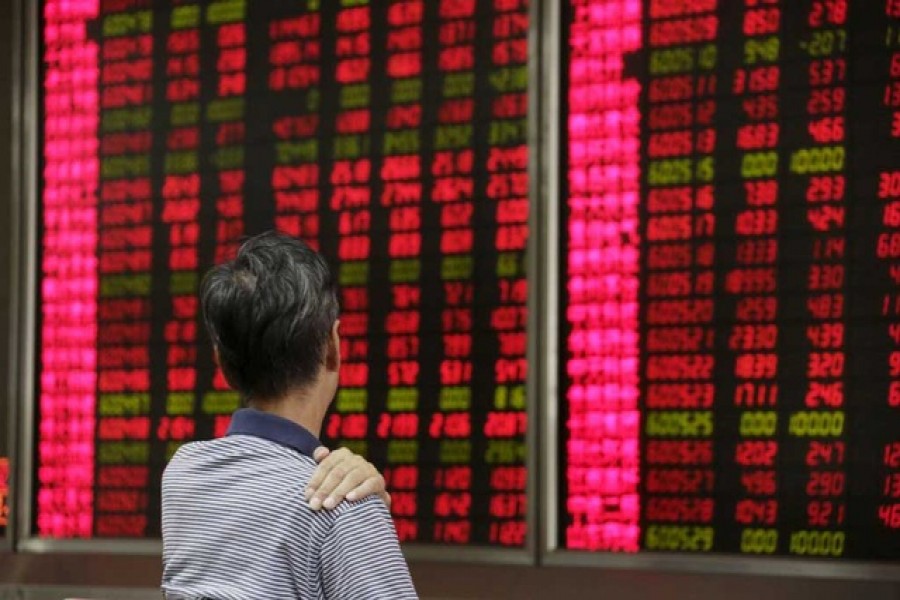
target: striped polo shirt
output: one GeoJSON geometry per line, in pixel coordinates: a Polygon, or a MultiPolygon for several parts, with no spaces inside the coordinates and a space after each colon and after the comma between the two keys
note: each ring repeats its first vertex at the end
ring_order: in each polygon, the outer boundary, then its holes
{"type": "Polygon", "coordinates": [[[165,470],[162,483],[163,590],[168,600],[207,599],[245,599],[382,598],[401,599],[417,597],[389,513],[383,502],[375,496],[354,502],[344,502],[331,511],[312,511],[304,498],[304,490],[317,465],[311,456],[320,441],[303,427],[280,417],[251,408],[235,412],[226,438],[190,443],[180,448],[165,470]]]}

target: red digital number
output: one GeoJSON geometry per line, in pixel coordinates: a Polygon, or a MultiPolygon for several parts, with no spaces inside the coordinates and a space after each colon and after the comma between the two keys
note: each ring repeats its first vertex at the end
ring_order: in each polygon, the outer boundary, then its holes
{"type": "Polygon", "coordinates": [[[837,88],[821,89],[811,90],[807,106],[807,112],[811,115],[827,114],[844,111],[846,104],[846,92],[842,87],[837,88]]]}
{"type": "Polygon", "coordinates": [[[736,448],[735,459],[738,464],[742,466],[774,466],[776,457],[778,452],[778,446],[776,442],[772,441],[744,441],[737,444],[736,448]]]}
{"type": "Polygon", "coordinates": [[[806,493],[810,496],[838,496],[844,493],[846,475],[841,471],[816,471],[811,472],[806,486],[806,493]]]}
{"type": "Polygon", "coordinates": [[[764,180],[748,181],[744,182],[744,186],[747,204],[751,206],[769,206],[776,202],[778,194],[778,181],[773,179],[762,179],[764,180]]]}
{"type": "Polygon", "coordinates": [[[815,0],[811,6],[808,15],[808,22],[811,27],[820,27],[824,25],[841,25],[846,22],[847,14],[847,4],[846,0],[815,0]]]}
{"type": "Polygon", "coordinates": [[[900,468],[900,442],[893,442],[884,446],[883,465],[893,468],[900,468]]]}
{"type": "Polygon", "coordinates": [[[740,476],[741,484],[745,491],[750,495],[763,496],[770,496],[775,494],[777,490],[776,472],[772,470],[754,470],[750,471],[742,472],[740,476]]]}
{"type": "Polygon", "coordinates": [[[840,116],[836,117],[826,117],[812,121],[808,125],[808,132],[815,142],[820,143],[831,143],[843,141],[845,134],[845,128],[844,117],[840,116]]]}
{"type": "Polygon", "coordinates": [[[808,68],[809,82],[812,86],[831,85],[843,82],[846,76],[846,60],[842,58],[830,59],[832,58],[815,60],[810,63],[808,68]]]}
{"type": "Polygon", "coordinates": [[[780,27],[780,21],[781,11],[777,8],[763,8],[759,9],[749,10],[745,12],[743,22],[743,33],[747,36],[755,36],[769,34],[777,32],[780,27]]]}
{"type": "Polygon", "coordinates": [[[825,527],[843,524],[845,509],[843,504],[836,504],[830,501],[812,501],[807,506],[808,525],[812,527],[825,527]]]}
{"type": "Polygon", "coordinates": [[[415,516],[417,513],[417,494],[413,492],[397,491],[391,490],[391,511],[392,515],[401,516],[415,516]]]}
{"type": "Polygon", "coordinates": [[[878,516],[884,526],[893,529],[900,529],[900,503],[895,503],[891,504],[879,505],[878,510],[878,516]]]}
{"type": "Polygon", "coordinates": [[[842,441],[826,442],[816,441],[811,441],[806,455],[805,462],[808,467],[816,467],[833,465],[837,466],[844,464],[845,448],[845,443],[842,441]]]}
{"type": "Polygon", "coordinates": [[[738,502],[735,509],[735,520],[744,525],[758,524],[771,525],[777,521],[778,509],[778,502],[775,500],[761,500],[745,499],[738,502]]]}
{"type": "Polygon", "coordinates": [[[449,438],[467,438],[471,436],[471,417],[469,413],[460,412],[447,414],[439,413],[433,414],[429,427],[429,435],[432,439],[449,438]]]}

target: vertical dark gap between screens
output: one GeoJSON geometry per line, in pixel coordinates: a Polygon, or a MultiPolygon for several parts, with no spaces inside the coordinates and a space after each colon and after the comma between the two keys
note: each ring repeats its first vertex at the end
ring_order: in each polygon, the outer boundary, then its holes
{"type": "MultiPolygon", "coordinates": [[[[559,221],[558,242],[559,253],[556,268],[560,276],[559,307],[555,316],[558,329],[558,344],[561,356],[568,357],[567,340],[572,328],[565,313],[569,297],[566,284],[561,283],[569,278],[568,254],[565,250],[568,244],[568,224],[571,212],[567,200],[569,196],[568,159],[569,134],[568,129],[569,105],[567,94],[570,84],[569,77],[571,57],[570,39],[574,8],[572,2],[561,2],[560,7],[560,33],[557,48],[560,58],[559,78],[560,92],[560,109],[556,125],[559,129],[559,147],[555,159],[559,166],[558,186],[559,196],[557,200],[559,221]]],[[[559,440],[557,453],[567,452],[569,408],[567,364],[558,363],[557,384],[560,391],[557,408],[556,439],[559,440]]],[[[566,532],[572,524],[573,519],[569,505],[568,468],[564,473],[558,475],[554,483],[557,496],[557,539],[552,541],[563,547],[568,547],[566,532]]],[[[558,459],[557,472],[566,467],[567,457],[558,459]]]]}

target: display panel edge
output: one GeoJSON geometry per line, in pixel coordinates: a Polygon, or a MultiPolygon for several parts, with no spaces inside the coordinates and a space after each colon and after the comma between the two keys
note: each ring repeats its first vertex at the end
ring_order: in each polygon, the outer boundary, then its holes
{"type": "Polygon", "coordinates": [[[17,101],[21,103],[17,112],[19,145],[18,152],[19,167],[15,174],[22,179],[18,183],[20,215],[18,220],[19,286],[16,295],[19,304],[16,341],[17,375],[15,385],[17,399],[16,406],[17,452],[16,469],[18,488],[16,494],[15,521],[17,549],[21,549],[32,534],[31,526],[34,477],[33,473],[35,406],[35,323],[38,300],[36,284],[38,235],[37,231],[39,158],[37,150],[38,144],[39,76],[38,51],[40,21],[37,1],[16,0],[19,10],[18,30],[22,38],[19,46],[21,54],[16,85],[21,89],[16,95],[17,101]]]}
{"type": "Polygon", "coordinates": [[[542,449],[539,468],[541,485],[539,490],[541,550],[539,560],[557,548],[558,528],[557,516],[558,504],[557,482],[559,477],[558,460],[558,404],[560,400],[558,393],[558,318],[559,252],[558,235],[560,203],[559,190],[559,132],[563,124],[559,118],[560,96],[561,42],[560,2],[544,2],[541,13],[541,47],[543,100],[540,110],[542,147],[540,157],[540,194],[542,198],[543,220],[540,239],[536,240],[543,268],[541,314],[543,347],[538,359],[541,378],[539,392],[541,399],[536,415],[540,421],[542,449]]]}
{"type": "Polygon", "coordinates": [[[528,295],[527,302],[527,348],[526,413],[528,421],[526,440],[527,447],[526,520],[526,550],[532,558],[532,564],[537,564],[542,539],[539,497],[542,478],[541,461],[543,445],[539,417],[543,401],[542,384],[545,376],[542,363],[543,326],[546,322],[543,293],[547,264],[541,258],[545,229],[543,225],[546,212],[542,183],[544,162],[542,148],[546,133],[543,128],[545,120],[541,111],[543,104],[540,92],[545,63],[542,52],[544,33],[541,27],[544,7],[548,2],[533,0],[529,5],[528,70],[528,159],[529,200],[528,243],[526,254],[528,295]]]}

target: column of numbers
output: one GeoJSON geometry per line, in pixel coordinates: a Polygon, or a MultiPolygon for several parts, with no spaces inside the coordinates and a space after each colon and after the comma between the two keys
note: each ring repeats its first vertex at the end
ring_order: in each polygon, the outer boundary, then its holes
{"type": "Polygon", "coordinates": [[[806,473],[802,483],[806,517],[804,526],[791,529],[788,551],[792,554],[819,556],[842,556],[844,549],[844,531],[846,503],[845,400],[844,388],[845,372],[846,267],[847,183],[845,174],[847,89],[847,6],[844,0],[827,2],[812,1],[805,12],[805,32],[797,43],[806,62],[807,76],[804,109],[806,128],[803,147],[790,153],[790,173],[805,183],[805,216],[810,238],[811,260],[806,269],[806,295],[805,335],[809,350],[806,361],[803,409],[789,413],[788,435],[805,445],[806,473]],[[818,450],[823,447],[834,448],[826,454],[818,450]]]}
{"type": "Polygon", "coordinates": [[[320,154],[318,138],[321,132],[319,109],[321,71],[319,63],[321,56],[321,16],[318,11],[305,13],[271,21],[268,30],[268,91],[279,100],[289,96],[292,111],[274,116],[270,133],[276,152],[270,183],[273,190],[275,211],[274,224],[276,230],[302,239],[312,247],[319,249],[320,172],[318,161],[320,154]]]}
{"type": "Polygon", "coordinates": [[[39,386],[40,435],[36,450],[37,467],[42,475],[35,503],[37,534],[58,537],[90,537],[93,533],[94,445],[97,374],[97,229],[99,168],[98,151],[99,102],[96,91],[100,74],[98,44],[87,37],[86,22],[98,18],[98,4],[90,0],[74,1],[46,0],[42,28],[44,43],[42,91],[44,112],[41,265],[41,370],[39,386]],[[69,101],[75,96],[81,99],[76,105],[69,101]]]}
{"type": "MultiPolygon", "coordinates": [[[[423,234],[422,227],[423,178],[426,167],[420,155],[422,144],[423,45],[424,3],[419,1],[390,2],[387,8],[387,58],[384,65],[389,101],[386,112],[380,175],[383,182],[380,204],[387,214],[387,250],[389,281],[389,311],[385,317],[387,368],[387,411],[379,415],[376,434],[388,447],[388,462],[395,471],[412,478],[417,486],[423,483],[419,465],[423,427],[420,417],[419,387],[421,380],[419,359],[421,350],[423,234]]],[[[401,492],[401,503],[393,508],[401,540],[413,540],[423,533],[412,519],[420,512],[419,495],[408,488],[401,492]]]]}
{"type": "MultiPolygon", "coordinates": [[[[877,446],[882,452],[878,473],[880,478],[875,519],[885,531],[900,535],[900,435],[896,435],[900,405],[900,295],[889,290],[900,283],[900,199],[900,169],[883,169],[878,172],[877,200],[880,208],[880,230],[875,241],[875,254],[882,269],[887,268],[888,284],[882,295],[879,314],[887,323],[885,339],[889,348],[886,364],[881,365],[889,378],[886,394],[870,414],[881,416],[885,421],[883,431],[889,433],[877,435],[877,446]]],[[[900,3],[888,0],[883,7],[887,22],[884,46],[890,52],[888,78],[883,90],[882,105],[890,114],[889,141],[884,145],[895,150],[900,137],[900,34],[900,3]]],[[[886,158],[893,159],[895,152],[885,152],[886,158]]]]}
{"type": "Polygon", "coordinates": [[[647,195],[645,285],[646,356],[644,370],[646,383],[644,432],[648,446],[643,517],[647,524],[643,541],[648,550],[711,551],[714,538],[712,523],[715,510],[712,440],[714,431],[714,334],[713,272],[716,189],[714,185],[716,133],[712,126],[717,107],[715,100],[718,18],[707,2],[685,2],[681,6],[653,4],[649,13],[650,77],[647,93],[647,170],[645,176],[647,195]]]}
{"type": "Polygon", "coordinates": [[[642,46],[641,2],[574,0],[568,5],[573,17],[569,36],[568,151],[567,244],[564,250],[568,303],[561,317],[569,331],[562,343],[567,359],[561,365],[567,408],[566,483],[565,512],[568,517],[564,536],[568,549],[637,552],[640,540],[640,444],[638,327],[639,321],[639,273],[638,230],[640,182],[640,83],[625,72],[625,57],[642,46]],[[597,46],[592,41],[600,38],[610,43],[597,46]]]}
{"type": "Polygon", "coordinates": [[[526,460],[524,439],[526,432],[525,393],[526,364],[526,314],[527,286],[524,270],[525,245],[528,238],[527,113],[528,3],[523,1],[494,0],[493,7],[491,63],[494,77],[505,72],[504,78],[492,77],[491,115],[487,166],[488,174],[487,198],[494,205],[495,235],[493,244],[498,256],[496,268],[499,305],[494,311],[493,323],[498,345],[498,357],[495,361],[493,400],[483,428],[488,444],[491,492],[489,511],[491,542],[521,547],[525,540],[525,469],[522,465],[526,460]]]}
{"type": "Polygon", "coordinates": [[[440,384],[437,409],[431,417],[428,434],[438,445],[440,463],[434,473],[435,498],[434,509],[436,520],[433,533],[433,540],[451,543],[467,543],[472,535],[472,448],[469,442],[472,429],[472,361],[474,348],[473,307],[475,285],[472,281],[474,233],[474,172],[475,154],[471,146],[474,128],[475,100],[473,96],[475,49],[477,26],[474,1],[454,2],[441,0],[438,10],[438,62],[436,69],[440,93],[437,103],[437,124],[433,133],[434,156],[429,166],[433,181],[430,198],[440,209],[440,271],[443,290],[441,321],[440,384]]]}
{"type": "MultiPolygon", "coordinates": [[[[247,8],[240,2],[235,2],[230,11],[206,11],[204,34],[215,49],[211,54],[215,71],[206,83],[205,96],[212,96],[207,105],[204,130],[202,171],[209,185],[204,192],[215,207],[214,229],[203,237],[214,239],[213,260],[216,265],[234,259],[244,232],[245,146],[247,35],[245,20],[247,8]]],[[[231,415],[222,412],[223,408],[237,407],[238,395],[231,389],[220,369],[214,366],[211,379],[201,383],[198,392],[201,396],[201,413],[212,420],[212,433],[216,438],[226,434],[231,415]]],[[[170,426],[174,437],[189,439],[194,437],[194,422],[184,417],[173,417],[170,426]]],[[[212,349],[205,346],[200,352],[209,353],[212,349]]]]}
{"type": "Polygon", "coordinates": [[[742,198],[734,217],[734,267],[725,275],[725,292],[735,296],[734,323],[728,332],[728,350],[735,353],[734,366],[735,387],[732,402],[738,411],[736,440],[733,457],[738,469],[739,492],[731,516],[741,529],[740,552],[768,554],[775,552],[778,544],[777,462],[779,450],[777,437],[778,413],[778,298],[776,293],[778,249],[777,210],[780,184],[771,168],[779,159],[777,148],[781,141],[778,91],[781,79],[780,65],[770,63],[775,51],[769,51],[780,43],[781,9],[777,1],[762,3],[746,0],[742,16],[743,50],[740,63],[731,77],[731,92],[736,96],[740,119],[734,144],[739,151],[740,179],[738,193],[742,198]]]}
{"type": "Polygon", "coordinates": [[[368,335],[370,326],[369,301],[369,275],[371,247],[371,181],[375,176],[369,156],[371,119],[370,100],[372,91],[369,81],[374,64],[370,56],[371,46],[372,9],[366,1],[346,8],[344,1],[336,13],[335,64],[334,73],[338,86],[338,102],[333,128],[334,134],[330,167],[322,173],[327,176],[331,192],[327,207],[336,213],[338,226],[338,280],[340,285],[342,354],[340,381],[342,390],[335,408],[326,425],[326,436],[359,453],[365,453],[368,447],[366,439],[369,426],[369,400],[367,387],[370,379],[368,360],[370,356],[368,335]]]}
{"type": "MultiPolygon", "coordinates": [[[[162,310],[167,317],[163,334],[166,344],[166,383],[165,413],[154,425],[154,436],[166,444],[166,457],[171,457],[180,445],[194,437],[195,429],[193,415],[196,408],[198,304],[196,296],[198,279],[200,226],[197,221],[200,211],[201,82],[201,32],[202,10],[199,4],[186,4],[171,10],[165,42],[165,98],[168,108],[164,130],[163,180],[157,194],[162,197],[161,225],[158,230],[168,251],[159,260],[163,261],[169,276],[161,284],[172,297],[162,310]]],[[[218,413],[227,414],[229,405],[218,408],[218,413]]],[[[206,399],[203,407],[210,406],[206,399]]]]}
{"type": "Polygon", "coordinates": [[[100,536],[144,535],[147,523],[149,453],[151,436],[150,397],[151,278],[153,233],[150,206],[152,199],[151,171],[153,76],[152,14],[148,9],[108,12],[101,10],[101,74],[99,84],[100,106],[103,111],[100,130],[100,199],[99,222],[107,226],[99,239],[99,280],[97,355],[98,388],[96,462],[95,532],[100,536]]]}

